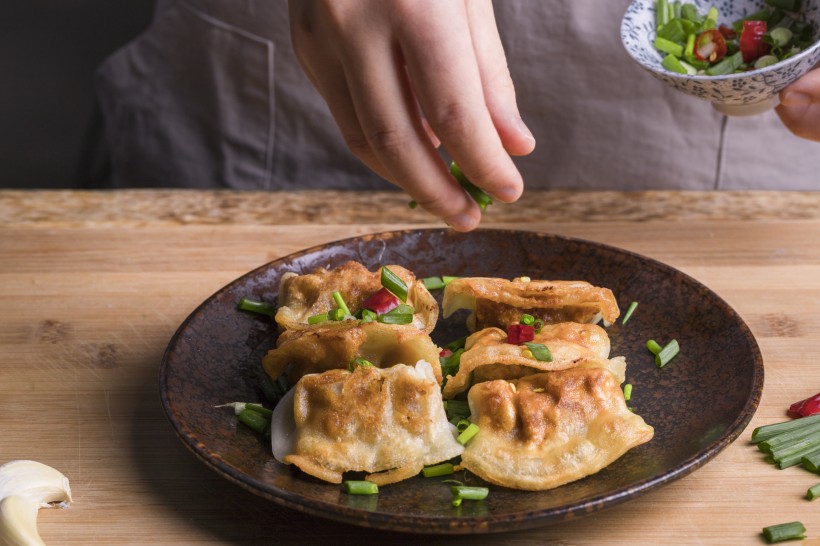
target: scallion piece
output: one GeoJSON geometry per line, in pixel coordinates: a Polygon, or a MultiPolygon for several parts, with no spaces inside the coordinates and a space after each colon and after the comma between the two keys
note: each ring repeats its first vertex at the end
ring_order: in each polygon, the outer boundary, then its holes
{"type": "Polygon", "coordinates": [[[646,346],[649,351],[653,354],[656,355],[660,353],[663,347],[654,340],[651,339],[646,342],[646,346]]]}
{"type": "Polygon", "coordinates": [[[450,167],[450,173],[474,200],[482,211],[486,210],[487,207],[493,203],[492,197],[470,181],[467,178],[463,173],[460,168],[455,162],[451,162],[450,167]]]}
{"type": "Polygon", "coordinates": [[[372,495],[378,493],[378,485],[372,482],[361,480],[347,480],[343,482],[345,493],[356,495],[372,495]]]}
{"type": "Polygon", "coordinates": [[[339,309],[343,311],[346,316],[351,314],[350,310],[347,305],[339,291],[333,291],[333,297],[339,309]]]}
{"type": "Polygon", "coordinates": [[[479,431],[479,427],[474,423],[472,423],[458,435],[457,440],[461,445],[466,445],[479,431]]]}
{"type": "Polygon", "coordinates": [[[249,409],[245,409],[238,414],[238,420],[255,431],[260,434],[264,434],[270,420],[260,413],[249,409]]]}
{"type": "Polygon", "coordinates": [[[805,538],[805,532],[806,530],[802,522],[793,522],[775,525],[763,528],[762,532],[766,540],[770,544],[788,540],[792,540],[805,538]]]}
{"type": "Polygon", "coordinates": [[[260,414],[269,419],[271,418],[272,414],[272,410],[266,408],[260,404],[256,403],[245,403],[245,409],[256,412],[260,414]]]}
{"type": "Polygon", "coordinates": [[[428,290],[437,290],[441,289],[445,287],[445,285],[441,277],[428,277],[422,279],[422,282],[428,290]]]}
{"type": "Polygon", "coordinates": [[[623,388],[624,397],[625,401],[629,401],[631,400],[632,390],[632,384],[626,383],[623,388]]]}
{"type": "Polygon", "coordinates": [[[820,427],[820,414],[810,416],[783,422],[760,426],[753,430],[751,439],[752,443],[757,443],[768,439],[782,433],[809,426],[816,426],[820,427]]]}
{"type": "Polygon", "coordinates": [[[629,306],[622,320],[622,325],[627,323],[627,322],[631,317],[638,305],[638,301],[632,301],[629,306]]]}
{"type": "Polygon", "coordinates": [[[533,325],[534,327],[535,321],[535,317],[532,315],[525,313],[521,315],[519,322],[524,325],[533,325]]]}
{"type": "Polygon", "coordinates": [[[424,467],[422,473],[425,478],[437,477],[454,474],[454,467],[452,463],[447,462],[432,466],[424,467]]]}
{"type": "Polygon", "coordinates": [[[656,355],[655,360],[656,364],[659,368],[663,367],[677,355],[679,354],[680,350],[679,343],[674,338],[656,355]]]}
{"type": "Polygon", "coordinates": [[[329,320],[328,312],[315,315],[311,316],[307,319],[308,324],[313,325],[321,323],[329,320]]]}
{"type": "Polygon", "coordinates": [[[362,312],[362,321],[366,323],[368,322],[372,322],[377,320],[378,316],[374,311],[367,309],[363,309],[362,312]]]}
{"type": "Polygon", "coordinates": [[[445,286],[445,287],[453,281],[459,278],[460,277],[452,276],[442,276],[442,280],[445,286]]]}
{"type": "Polygon", "coordinates": [[[552,362],[552,355],[548,347],[541,343],[525,342],[524,344],[530,351],[535,359],[539,361],[552,362]]]}
{"type": "Polygon", "coordinates": [[[345,319],[346,314],[344,310],[340,308],[335,308],[328,312],[327,315],[328,320],[337,321],[341,321],[345,319]]]}
{"type": "Polygon", "coordinates": [[[820,483],[818,483],[807,490],[806,498],[809,500],[813,500],[819,497],[820,497],[820,483]]]}
{"type": "Polygon", "coordinates": [[[815,454],[810,454],[802,457],[801,461],[801,465],[808,470],[815,473],[820,472],[820,453],[815,454]]]}
{"type": "Polygon", "coordinates": [[[466,486],[459,485],[450,487],[454,497],[452,502],[453,506],[460,506],[463,499],[464,500],[483,500],[489,495],[489,489],[486,487],[466,486]]]}
{"type": "Polygon", "coordinates": [[[464,419],[470,415],[469,403],[465,400],[448,400],[443,403],[448,420],[453,418],[464,419]]]}
{"type": "Polygon", "coordinates": [[[381,285],[403,302],[407,302],[408,288],[405,282],[388,268],[384,266],[381,269],[381,285]]]}
{"type": "Polygon", "coordinates": [[[373,363],[366,359],[362,357],[357,357],[350,361],[348,365],[348,370],[352,372],[357,366],[362,367],[374,367],[373,363]]]}
{"type": "Polygon", "coordinates": [[[448,349],[454,352],[465,347],[467,336],[459,338],[445,345],[443,348],[448,349]]]}
{"type": "Polygon", "coordinates": [[[409,324],[413,322],[413,314],[408,314],[406,313],[402,314],[386,313],[378,316],[378,322],[385,324],[396,324],[400,325],[405,324],[409,324]]]}
{"type": "Polygon", "coordinates": [[[276,307],[268,303],[242,298],[236,307],[240,310],[271,316],[276,315],[276,307]]]}

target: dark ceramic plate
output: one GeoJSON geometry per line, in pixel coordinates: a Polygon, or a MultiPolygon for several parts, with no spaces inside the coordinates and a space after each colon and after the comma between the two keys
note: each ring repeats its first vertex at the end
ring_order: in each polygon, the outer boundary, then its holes
{"type": "MultiPolygon", "coordinates": [[[[265,498],[314,515],[368,527],[420,533],[484,533],[533,527],[584,515],[636,497],[696,470],[736,439],[749,422],[759,402],[763,381],[763,364],[757,344],[745,323],[726,302],[696,280],[666,265],[623,250],[591,242],[531,232],[483,230],[461,235],[447,229],[390,232],[359,237],[309,249],[280,259],[251,272],[223,288],[194,311],[173,337],[161,364],[160,385],[163,407],[184,444],[217,473],[265,498]],[[547,492],[524,492],[492,486],[488,499],[452,508],[449,488],[438,479],[414,478],[383,488],[377,497],[346,496],[337,485],[321,483],[272,460],[269,445],[244,426],[237,426],[232,411],[213,407],[227,402],[262,400],[257,386],[262,373],[260,359],[276,340],[270,321],[234,309],[242,296],[275,302],[280,278],[286,271],[309,272],[317,267],[332,266],[356,259],[372,270],[382,264],[398,263],[414,271],[418,277],[438,275],[514,277],[524,275],[536,279],[581,279],[613,290],[623,311],[632,300],[642,302],[626,326],[616,323],[609,328],[613,355],[627,356],[627,381],[635,386],[632,406],[655,430],[654,440],[631,451],[599,473],[547,492]],[[664,369],[658,369],[644,345],[649,338],[665,341],[673,337],[680,341],[682,353],[664,369]]],[[[464,334],[463,321],[451,318],[438,324],[432,338],[442,344],[464,334]]]]}

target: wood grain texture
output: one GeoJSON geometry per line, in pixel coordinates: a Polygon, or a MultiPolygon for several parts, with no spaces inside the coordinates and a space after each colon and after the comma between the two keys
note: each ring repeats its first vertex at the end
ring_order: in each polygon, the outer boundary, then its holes
{"type": "MultiPolygon", "coordinates": [[[[259,211],[259,195],[186,192],[0,192],[0,462],[28,457],[56,467],[70,478],[75,501],[69,510],[42,510],[39,517],[41,534],[49,545],[378,543],[417,544],[421,538],[362,529],[311,517],[260,499],[211,472],[180,444],[159,406],[157,369],[167,342],[182,320],[202,301],[231,280],[271,260],[300,249],[351,236],[406,227],[435,225],[417,211],[410,220],[399,197],[362,219],[359,215],[369,198],[358,194],[337,195],[332,219],[312,209],[305,194],[275,195],[288,212],[273,219],[259,211]],[[188,217],[167,204],[202,202],[188,217]]],[[[632,203],[641,213],[627,214],[610,203],[634,201],[635,194],[564,193],[562,199],[577,206],[555,212],[555,201],[544,200],[533,211],[490,214],[487,226],[551,232],[610,244],[660,260],[691,275],[723,297],[746,320],[760,344],[767,372],[761,405],[750,426],[737,441],[699,471],[643,497],[574,522],[502,535],[422,538],[430,544],[550,544],[583,545],[618,544],[762,544],[761,527],[798,519],[808,527],[809,544],[820,538],[820,512],[802,496],[820,477],[799,468],[777,471],[748,442],[753,427],[785,419],[787,404],[820,391],[820,210],[816,194],[784,193],[726,195],[662,193],[632,203]],[[685,202],[687,214],[670,204],[685,202]]]]}

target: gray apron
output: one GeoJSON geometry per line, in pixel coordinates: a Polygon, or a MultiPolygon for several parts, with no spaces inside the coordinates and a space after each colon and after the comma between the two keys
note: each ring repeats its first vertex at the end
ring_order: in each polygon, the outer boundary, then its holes
{"type": "MultiPolygon", "coordinates": [[[[321,97],[311,86],[295,60],[290,41],[286,0],[159,0],[153,23],[143,34],[107,59],[97,72],[96,85],[104,119],[114,187],[181,187],[259,189],[384,189],[393,188],[363,166],[348,151],[321,97]]],[[[818,189],[820,181],[820,145],[791,136],[772,111],[752,118],[724,118],[703,101],[682,95],[652,78],[633,62],[620,44],[619,25],[629,0],[497,0],[494,7],[516,89],[521,113],[538,142],[532,155],[516,159],[528,188],[624,189],[818,189]]]]}

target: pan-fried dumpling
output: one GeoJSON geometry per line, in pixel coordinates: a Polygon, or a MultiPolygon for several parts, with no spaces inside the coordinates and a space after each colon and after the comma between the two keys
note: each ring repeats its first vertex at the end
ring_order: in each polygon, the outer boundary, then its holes
{"type": "MultiPolygon", "coordinates": [[[[358,312],[366,299],[382,288],[380,268],[371,273],[360,263],[351,261],[332,269],[317,268],[312,274],[298,275],[292,272],[284,274],[280,283],[279,306],[274,320],[284,329],[309,329],[308,317],[328,312],[338,306],[332,296],[334,290],[339,292],[352,313],[358,312]]],[[[428,333],[432,331],[438,318],[438,304],[421,281],[417,282],[415,277],[409,270],[397,265],[387,265],[388,269],[394,273],[404,281],[408,288],[407,304],[414,308],[413,326],[428,333]]]]}
{"type": "Polygon", "coordinates": [[[262,362],[265,370],[274,381],[283,373],[288,372],[289,384],[293,385],[303,376],[310,373],[320,373],[331,369],[346,368],[353,359],[361,357],[378,367],[385,368],[396,364],[423,360],[430,362],[437,381],[441,383],[441,370],[439,358],[439,349],[425,332],[405,325],[393,325],[376,322],[362,323],[355,321],[346,321],[328,326],[316,326],[306,330],[287,330],[279,336],[276,348],[268,351],[262,362]]]}
{"type": "Polygon", "coordinates": [[[468,395],[472,421],[478,425],[479,431],[468,444],[462,456],[462,466],[485,480],[498,485],[525,490],[543,490],[553,488],[595,473],[610,464],[632,448],[650,440],[655,432],[641,417],[628,410],[618,381],[610,371],[599,368],[573,368],[565,370],[535,374],[510,382],[501,380],[481,383],[472,387],[468,395]]]}
{"type": "Polygon", "coordinates": [[[609,325],[616,320],[620,312],[612,291],[606,288],[597,287],[583,281],[557,281],[531,280],[518,278],[511,281],[498,278],[465,277],[453,280],[445,288],[443,300],[443,316],[447,318],[460,308],[472,311],[468,319],[468,327],[473,331],[494,327],[506,328],[508,324],[518,323],[522,313],[530,314],[546,323],[570,322],[595,323],[602,319],[609,325]]]}
{"type": "Polygon", "coordinates": [[[414,366],[399,364],[390,368],[356,367],[352,373],[346,370],[333,370],[303,377],[291,391],[293,396],[284,398],[275,409],[272,424],[272,447],[275,458],[281,462],[298,466],[302,471],[328,482],[341,483],[344,471],[368,472],[367,479],[380,485],[392,483],[417,475],[425,466],[448,460],[463,453],[463,447],[457,442],[444,410],[439,388],[428,362],[420,361],[414,366]]]}
{"type": "Polygon", "coordinates": [[[592,360],[598,361],[598,366],[609,366],[608,358],[610,349],[610,342],[606,331],[597,325],[568,322],[549,325],[545,325],[539,333],[535,335],[533,342],[543,344],[548,347],[552,355],[552,361],[538,361],[525,351],[526,347],[507,343],[507,333],[501,329],[492,327],[476,332],[468,337],[465,344],[465,351],[461,356],[457,375],[448,378],[442,394],[445,399],[451,398],[468,389],[471,384],[497,379],[514,379],[542,371],[559,370],[577,366],[581,361],[592,360]]]}

